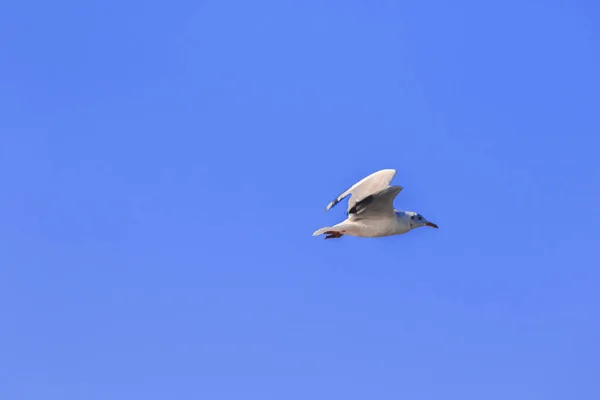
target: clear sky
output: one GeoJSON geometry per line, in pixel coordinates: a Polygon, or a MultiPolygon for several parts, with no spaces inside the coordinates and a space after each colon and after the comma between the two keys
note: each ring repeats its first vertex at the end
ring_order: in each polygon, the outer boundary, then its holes
{"type": "Polygon", "coordinates": [[[600,399],[600,212],[600,158],[600,6],[594,1],[496,1],[288,0],[114,1],[60,1],[6,2],[0,8],[0,313],[0,398],[8,400],[129,400],[133,399],[280,400],[332,399],[581,400],[600,399]],[[326,203],[358,180],[382,167],[398,169],[394,183],[404,186],[395,207],[418,212],[441,227],[380,239],[311,237],[313,231],[344,219],[344,202],[325,214],[326,203]]]}

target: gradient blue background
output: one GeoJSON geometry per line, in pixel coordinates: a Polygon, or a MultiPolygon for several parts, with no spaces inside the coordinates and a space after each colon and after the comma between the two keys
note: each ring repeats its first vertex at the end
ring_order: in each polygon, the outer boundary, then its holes
{"type": "Polygon", "coordinates": [[[108,1],[6,2],[0,9],[0,319],[0,397],[7,400],[256,399],[487,399],[600,399],[600,264],[599,259],[600,133],[600,7],[593,1],[429,1],[354,0],[250,1],[209,0],[176,2],[108,1]],[[405,186],[395,206],[419,212],[441,227],[375,240],[352,238],[325,241],[311,236],[314,230],[344,219],[344,204],[324,214],[326,203],[357,180],[380,168],[397,168],[395,183],[405,186]]]}

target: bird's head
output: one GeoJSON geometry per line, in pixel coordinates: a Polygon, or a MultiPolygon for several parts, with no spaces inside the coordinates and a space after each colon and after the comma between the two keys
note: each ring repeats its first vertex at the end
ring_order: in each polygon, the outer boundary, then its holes
{"type": "Polygon", "coordinates": [[[411,229],[414,229],[419,227],[426,226],[438,229],[438,226],[435,224],[426,220],[422,215],[415,212],[407,212],[410,218],[410,221],[411,229]]]}

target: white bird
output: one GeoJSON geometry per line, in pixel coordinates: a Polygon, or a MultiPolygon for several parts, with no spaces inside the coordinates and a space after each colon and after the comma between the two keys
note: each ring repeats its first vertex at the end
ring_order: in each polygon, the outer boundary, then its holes
{"type": "Polygon", "coordinates": [[[393,202],[397,195],[403,190],[403,186],[389,186],[396,173],[395,169],[385,169],[376,172],[359,181],[328,204],[325,211],[328,211],[347,196],[351,195],[348,202],[347,219],[342,222],[331,227],[324,227],[314,232],[313,237],[326,233],[325,239],[339,238],[344,235],[374,238],[402,234],[406,233],[418,227],[427,226],[438,229],[437,225],[428,221],[420,214],[410,211],[402,211],[394,209],[393,202]]]}

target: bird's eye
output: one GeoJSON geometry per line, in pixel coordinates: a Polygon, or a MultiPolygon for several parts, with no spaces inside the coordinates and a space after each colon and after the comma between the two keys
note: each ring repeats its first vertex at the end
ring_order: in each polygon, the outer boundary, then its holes
{"type": "Polygon", "coordinates": [[[422,220],[422,216],[419,215],[418,218],[418,220],[422,220]]]}

